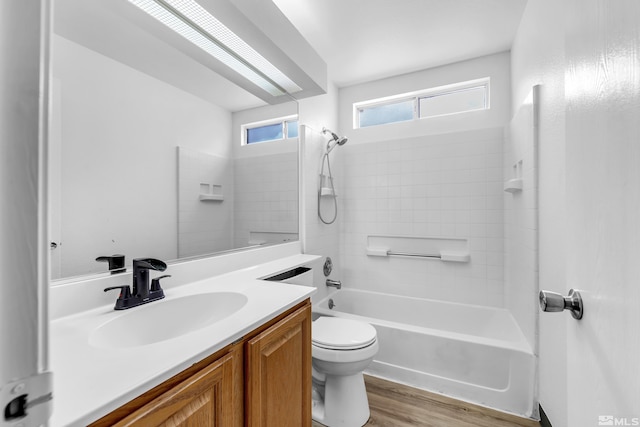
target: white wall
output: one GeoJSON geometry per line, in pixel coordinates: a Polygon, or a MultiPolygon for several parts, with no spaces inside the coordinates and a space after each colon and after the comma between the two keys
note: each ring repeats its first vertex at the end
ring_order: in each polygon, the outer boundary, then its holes
{"type": "Polygon", "coordinates": [[[298,152],[284,153],[236,159],[234,163],[234,182],[235,188],[234,213],[234,231],[235,247],[244,247],[250,244],[274,243],[297,236],[299,231],[298,216],[299,199],[298,182],[298,152]],[[252,237],[253,233],[259,233],[257,237],[252,237]]]}
{"type": "MultiPolygon", "coordinates": [[[[323,224],[317,216],[318,201],[318,179],[322,157],[328,138],[321,133],[323,126],[333,130],[337,129],[337,111],[338,91],[335,86],[330,85],[327,94],[299,101],[299,113],[300,123],[305,126],[300,131],[302,157],[301,172],[304,176],[302,187],[303,206],[301,215],[303,227],[301,231],[303,236],[302,245],[304,253],[332,257],[334,268],[333,272],[329,277],[336,280],[340,280],[342,267],[339,259],[339,225],[341,218],[331,225],[323,224]]],[[[313,297],[313,302],[321,299],[328,293],[324,283],[325,278],[319,267],[314,273],[314,281],[319,290],[313,297]]]]}
{"type": "Polygon", "coordinates": [[[230,159],[178,147],[178,218],[177,231],[178,247],[177,258],[195,256],[233,249],[234,199],[235,189],[233,163],[230,159]],[[220,195],[223,200],[201,200],[201,194],[210,195],[220,195]]]}
{"type": "Polygon", "coordinates": [[[60,92],[53,97],[59,107],[60,129],[53,131],[60,136],[61,158],[60,177],[51,177],[61,196],[61,227],[53,230],[52,238],[62,244],[55,250],[61,252],[60,276],[65,277],[103,270],[107,267],[93,261],[97,256],[124,253],[128,262],[135,257],[155,257],[168,260],[177,258],[177,146],[230,159],[231,115],[228,111],[61,37],[54,36],[54,63],[53,74],[60,92]]]}
{"type": "Polygon", "coordinates": [[[333,165],[339,191],[342,265],[345,286],[399,294],[502,307],[504,303],[503,262],[502,163],[503,126],[508,122],[510,107],[509,89],[510,85],[509,56],[507,52],[340,89],[339,104],[340,133],[349,137],[348,143],[332,152],[333,165]],[[353,129],[353,103],[485,77],[491,77],[490,110],[357,129],[353,129]],[[431,260],[369,257],[365,255],[367,235],[387,235],[467,238],[471,252],[471,262],[462,264],[447,263],[431,260]]]}
{"type": "Polygon", "coordinates": [[[521,185],[520,191],[504,193],[505,255],[505,305],[511,312],[527,340],[533,352],[537,355],[537,330],[539,309],[538,304],[538,233],[538,192],[537,119],[538,87],[535,87],[520,105],[505,132],[504,151],[504,178],[506,183],[513,179],[520,179],[521,185]]]}
{"type": "MultiPolygon", "coordinates": [[[[504,302],[503,265],[503,198],[502,160],[503,128],[486,129],[375,142],[341,147],[332,153],[341,158],[343,167],[337,177],[340,204],[341,246],[344,286],[403,295],[474,304],[502,307],[504,302]],[[428,259],[366,256],[368,235],[384,235],[467,239],[471,257],[467,264],[428,259]]],[[[402,247],[390,247],[396,251],[402,251],[402,247]]]]}
{"type": "Polygon", "coordinates": [[[510,56],[508,52],[491,55],[412,73],[343,88],[340,89],[339,110],[339,132],[349,136],[350,144],[389,140],[399,137],[403,138],[483,128],[502,127],[508,122],[510,115],[510,56]],[[489,110],[466,113],[463,120],[456,115],[437,117],[408,122],[354,129],[353,122],[353,103],[477,79],[491,77],[490,106],[489,110]]]}
{"type": "Polygon", "coordinates": [[[291,138],[282,140],[242,145],[242,125],[291,116],[298,114],[298,105],[295,100],[285,103],[265,106],[234,112],[232,116],[232,148],[234,155],[234,183],[235,187],[234,214],[234,247],[242,247],[259,242],[273,243],[294,238],[299,234],[299,207],[298,152],[300,148],[299,138],[291,138]]]}
{"type": "MultiPolygon", "coordinates": [[[[551,0],[528,1],[511,53],[512,87],[512,105],[516,108],[527,95],[533,85],[540,84],[539,155],[539,277],[540,288],[565,294],[568,290],[565,281],[565,207],[565,176],[564,33],[564,3],[551,0]]],[[[570,316],[540,315],[539,399],[542,406],[555,427],[567,426],[567,397],[566,322],[571,321],[570,316]]]]}

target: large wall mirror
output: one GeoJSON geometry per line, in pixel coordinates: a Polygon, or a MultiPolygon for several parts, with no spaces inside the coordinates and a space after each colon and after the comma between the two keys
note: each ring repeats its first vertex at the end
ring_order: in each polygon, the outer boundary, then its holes
{"type": "Polygon", "coordinates": [[[124,253],[127,267],[136,257],[153,257],[168,261],[261,245],[275,244],[298,239],[298,140],[294,132],[274,141],[242,145],[242,126],[251,123],[259,125],[282,117],[291,122],[297,115],[297,103],[293,100],[270,105],[216,73],[205,60],[191,54],[192,47],[182,48],[158,27],[141,25],[138,11],[126,2],[90,0],[56,0],[52,44],[52,98],[50,162],[51,250],[52,280],[107,272],[107,264],[95,261],[97,257],[124,253]]]}

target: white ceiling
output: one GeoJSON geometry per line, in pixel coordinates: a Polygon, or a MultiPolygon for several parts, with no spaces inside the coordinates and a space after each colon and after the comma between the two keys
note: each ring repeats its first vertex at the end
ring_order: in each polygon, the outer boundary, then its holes
{"type": "MultiPolygon", "coordinates": [[[[63,37],[157,79],[165,82],[212,103],[232,111],[264,105],[262,100],[217,73],[208,60],[208,56],[202,55],[200,50],[157,23],[125,0],[55,0],[54,5],[53,31],[57,35],[63,37]],[[170,40],[183,43],[179,47],[166,42],[170,40]]],[[[52,55],[55,63],[57,53],[54,42],[52,55]]]]}
{"type": "MultiPolygon", "coordinates": [[[[340,87],[423,69],[511,49],[510,48],[527,0],[272,0],[328,65],[329,79],[340,87]]],[[[125,0],[56,0],[54,29],[56,33],[194,94],[232,111],[264,105],[263,101],[215,73],[216,68],[206,61],[189,61],[188,56],[197,57],[194,47],[183,40],[180,49],[163,41],[157,34],[163,33],[160,28],[138,28],[140,22],[129,16],[135,9],[125,0]]]]}
{"type": "Polygon", "coordinates": [[[276,4],[328,64],[329,78],[340,87],[419,70],[503,51],[510,49],[527,0],[273,0],[276,4]]]}

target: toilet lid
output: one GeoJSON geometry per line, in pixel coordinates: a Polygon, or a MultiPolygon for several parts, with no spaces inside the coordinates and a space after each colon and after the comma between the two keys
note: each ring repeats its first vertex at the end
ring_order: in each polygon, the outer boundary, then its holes
{"type": "Polygon", "coordinates": [[[372,344],[376,339],[376,329],[368,323],[348,319],[323,316],[312,322],[312,344],[320,347],[330,349],[344,350],[364,348],[372,344]]]}

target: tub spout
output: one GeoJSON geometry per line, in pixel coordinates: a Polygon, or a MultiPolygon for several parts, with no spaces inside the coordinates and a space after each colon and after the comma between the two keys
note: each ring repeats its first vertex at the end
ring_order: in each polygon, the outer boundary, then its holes
{"type": "Polygon", "coordinates": [[[329,287],[334,287],[340,290],[342,285],[340,281],[336,280],[326,279],[326,286],[329,287]]]}

